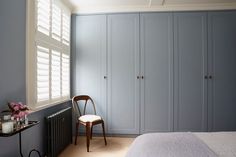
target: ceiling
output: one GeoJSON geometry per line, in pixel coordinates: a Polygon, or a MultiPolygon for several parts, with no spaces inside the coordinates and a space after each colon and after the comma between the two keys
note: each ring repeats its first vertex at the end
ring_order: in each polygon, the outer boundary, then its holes
{"type": "Polygon", "coordinates": [[[232,9],[236,9],[236,0],[63,0],[63,1],[71,6],[73,12],[76,13],[94,13],[115,12],[127,12],[148,11],[170,11],[191,10],[219,10],[232,9]]]}

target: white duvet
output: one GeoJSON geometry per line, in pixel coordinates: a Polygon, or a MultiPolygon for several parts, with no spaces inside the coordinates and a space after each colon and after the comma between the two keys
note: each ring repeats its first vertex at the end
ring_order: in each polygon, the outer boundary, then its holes
{"type": "Polygon", "coordinates": [[[214,132],[210,133],[193,133],[194,135],[200,139],[212,150],[220,157],[236,157],[236,132],[214,132]]]}
{"type": "Polygon", "coordinates": [[[193,133],[187,132],[189,133],[155,133],[145,134],[140,136],[135,139],[127,153],[125,157],[236,157],[236,132],[206,133],[193,133]]]}

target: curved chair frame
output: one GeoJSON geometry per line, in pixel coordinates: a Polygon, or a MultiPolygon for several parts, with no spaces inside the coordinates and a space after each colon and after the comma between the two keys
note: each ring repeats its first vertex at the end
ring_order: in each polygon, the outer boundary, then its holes
{"type": "Polygon", "coordinates": [[[80,123],[86,127],[86,138],[87,152],[89,152],[90,140],[91,138],[92,140],[92,134],[93,126],[98,124],[102,124],[103,134],[104,139],[105,143],[106,146],[107,144],[106,137],[105,135],[104,122],[102,118],[99,120],[94,121],[90,122],[84,122],[78,119],[82,116],[84,115],[86,115],[86,109],[88,100],[89,102],[90,100],[93,106],[94,111],[94,115],[96,115],[96,111],[95,104],[91,97],[90,97],[87,95],[78,95],[80,96],[75,96],[72,98],[72,102],[73,110],[76,115],[77,122],[76,123],[76,128],[75,145],[77,144],[77,139],[79,128],[80,123]],[[85,101],[83,112],[83,115],[81,113],[80,108],[79,110],[79,106],[78,102],[81,101],[85,101]]]}

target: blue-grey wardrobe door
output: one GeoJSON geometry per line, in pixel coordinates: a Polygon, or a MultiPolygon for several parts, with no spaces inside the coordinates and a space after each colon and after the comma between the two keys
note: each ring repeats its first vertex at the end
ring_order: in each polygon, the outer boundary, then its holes
{"type": "Polygon", "coordinates": [[[140,15],[140,24],[141,53],[141,76],[145,76],[141,78],[141,133],[153,132],[162,131],[173,131],[173,18],[172,13],[144,13],[140,15]]]}
{"type": "Polygon", "coordinates": [[[207,131],[207,81],[204,77],[204,75],[207,75],[207,25],[206,21],[207,17],[206,13],[202,12],[193,12],[189,13],[174,13],[174,79],[174,131],[207,131]]]}
{"type": "Polygon", "coordinates": [[[210,60],[209,65],[210,70],[209,73],[212,77],[209,86],[209,91],[210,95],[209,102],[209,129],[213,131],[223,131],[236,130],[236,11],[226,11],[222,12],[215,12],[209,13],[208,20],[208,32],[209,50],[210,54],[209,59],[210,60]]]}
{"type": "Polygon", "coordinates": [[[139,134],[139,80],[136,79],[136,76],[139,75],[139,14],[113,14],[108,16],[108,41],[107,39],[108,47],[108,111],[108,133],[125,134],[139,134]]]}
{"type": "MultiPolygon", "coordinates": [[[[74,43],[75,47],[74,49],[76,50],[73,55],[74,64],[72,69],[73,73],[72,73],[74,81],[73,82],[73,90],[74,88],[73,95],[87,95],[91,96],[94,101],[96,105],[97,114],[101,116],[104,120],[107,125],[106,100],[106,86],[107,82],[104,78],[106,75],[106,15],[85,15],[83,16],[76,16],[76,20],[74,32],[73,32],[76,36],[74,43]]],[[[87,113],[95,114],[94,113],[92,106],[90,101],[87,107],[87,113]]],[[[101,131],[101,126],[95,126],[94,131],[101,131]]]]}

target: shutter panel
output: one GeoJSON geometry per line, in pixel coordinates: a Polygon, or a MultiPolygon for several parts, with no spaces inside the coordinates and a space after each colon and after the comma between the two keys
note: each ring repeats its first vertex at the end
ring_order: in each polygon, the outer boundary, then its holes
{"type": "Polygon", "coordinates": [[[57,6],[57,5],[53,3],[52,6],[52,38],[57,40],[60,41],[61,41],[61,8],[57,6]]]}
{"type": "Polygon", "coordinates": [[[69,83],[70,79],[69,81],[70,76],[69,78],[70,72],[69,57],[69,55],[67,54],[62,54],[62,96],[69,96],[70,85],[69,83]]]}
{"type": "Polygon", "coordinates": [[[49,66],[50,62],[49,53],[49,49],[41,46],[37,46],[37,102],[48,100],[49,100],[49,66]]]}
{"type": "Polygon", "coordinates": [[[63,12],[63,21],[62,30],[63,28],[62,33],[62,43],[68,46],[70,41],[70,16],[65,12],[63,12]]]}
{"type": "Polygon", "coordinates": [[[37,3],[37,30],[42,33],[49,36],[50,32],[50,14],[51,10],[50,5],[50,0],[38,0],[37,3]]]}
{"type": "Polygon", "coordinates": [[[53,50],[52,49],[51,62],[51,95],[53,99],[56,98],[60,98],[61,94],[61,53],[57,51],[53,50]]]}
{"type": "Polygon", "coordinates": [[[36,92],[32,92],[33,100],[36,107],[44,106],[62,101],[68,99],[70,95],[70,57],[69,53],[70,49],[70,14],[68,10],[65,10],[64,6],[57,0],[36,0],[36,26],[35,35],[36,53],[35,57],[36,61],[36,72],[31,72],[37,78],[33,77],[35,82],[34,86],[36,86],[36,92]]]}

